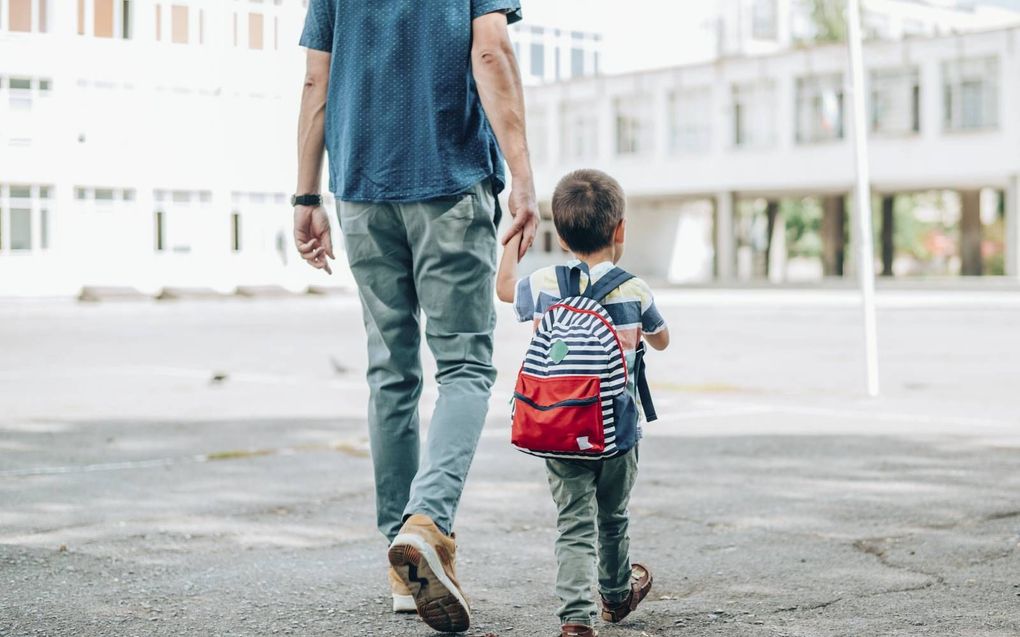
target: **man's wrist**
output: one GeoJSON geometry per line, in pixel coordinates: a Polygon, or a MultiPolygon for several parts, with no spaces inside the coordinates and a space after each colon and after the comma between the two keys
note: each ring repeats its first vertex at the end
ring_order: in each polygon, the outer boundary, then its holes
{"type": "Polygon", "coordinates": [[[291,206],[299,206],[318,207],[322,205],[322,195],[316,192],[307,192],[305,193],[292,195],[291,200],[291,206]]]}
{"type": "Polygon", "coordinates": [[[526,171],[520,171],[516,172],[511,169],[512,184],[514,188],[523,188],[527,190],[534,190],[534,183],[533,176],[530,170],[526,171]]]}

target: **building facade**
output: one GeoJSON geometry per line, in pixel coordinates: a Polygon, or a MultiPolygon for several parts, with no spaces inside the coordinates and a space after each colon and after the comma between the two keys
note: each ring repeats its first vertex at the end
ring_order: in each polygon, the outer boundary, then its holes
{"type": "MultiPolygon", "coordinates": [[[[74,295],[85,286],[127,286],[152,295],[167,288],[203,287],[229,293],[241,286],[276,285],[299,291],[311,285],[351,285],[342,257],[332,279],[302,263],[293,246],[288,196],[295,182],[294,139],[305,57],[297,42],[307,7],[305,0],[0,0],[0,295],[74,295]]],[[[594,34],[523,24],[512,31],[526,81],[530,143],[544,209],[558,175],[580,166],[599,166],[620,178],[631,199],[629,266],[646,276],[679,282],[742,278],[765,269],[772,280],[841,273],[850,259],[847,198],[853,179],[848,127],[845,53],[841,46],[748,50],[710,63],[613,76],[601,76],[602,39],[594,34]],[[806,195],[817,200],[821,256],[810,265],[787,258],[793,220],[781,202],[806,195]]],[[[872,174],[883,220],[893,217],[892,195],[938,189],[957,193],[959,236],[949,237],[960,272],[980,273],[990,220],[1001,219],[1005,271],[1018,274],[1017,176],[1020,172],[1020,34],[1008,29],[871,42],[868,46],[872,174]]],[[[563,258],[547,225],[530,262],[563,258]]],[[[758,8],[758,35],[769,34],[769,13],[758,8]]],[[[777,2],[776,25],[795,19],[777,2]]],[[[893,235],[893,223],[883,224],[882,241],[893,235]]],[[[893,256],[878,265],[894,271],[893,256]]]]}
{"type": "MultiPolygon", "coordinates": [[[[752,278],[754,269],[747,261],[764,258],[770,280],[842,275],[851,256],[848,217],[853,206],[848,197],[854,182],[845,45],[794,48],[767,55],[724,58],[710,63],[528,88],[529,124],[541,198],[548,202],[557,177],[583,165],[599,167],[619,178],[629,197],[629,241],[636,246],[625,258],[630,267],[650,277],[679,282],[752,278]],[[782,200],[816,198],[821,242],[815,266],[784,263],[782,200]],[[757,235],[765,234],[765,255],[747,253],[749,228],[737,211],[749,201],[761,202],[757,235]]],[[[1020,274],[1018,178],[1020,171],[1020,28],[1006,29],[867,43],[865,53],[870,110],[870,157],[874,190],[885,213],[903,193],[956,191],[959,235],[953,238],[961,274],[982,274],[985,225],[1000,224],[1005,274],[1020,274]]],[[[548,254],[534,254],[533,262],[562,257],[548,235],[537,242],[548,254]]],[[[894,257],[883,243],[879,271],[892,273],[894,257]]],[[[881,218],[883,241],[892,242],[892,213],[881,218]]]]}
{"type": "Polygon", "coordinates": [[[296,289],[328,281],[302,263],[292,245],[288,199],[294,183],[294,134],[303,73],[302,51],[296,45],[305,12],[304,0],[172,0],[0,0],[0,295],[72,295],[85,286],[128,286],[151,294],[167,287],[206,287],[228,292],[240,285],[281,285],[296,289]]]}
{"type": "MultiPolygon", "coordinates": [[[[166,288],[209,288],[228,293],[240,286],[276,285],[299,291],[311,285],[351,285],[342,257],[332,279],[304,264],[293,247],[289,198],[295,182],[295,136],[305,54],[297,44],[307,9],[307,0],[0,0],[0,295],[74,295],[85,286],[130,287],[152,295],[166,288]]],[[[596,35],[527,25],[511,32],[530,84],[597,73],[600,42],[596,35]]]]}

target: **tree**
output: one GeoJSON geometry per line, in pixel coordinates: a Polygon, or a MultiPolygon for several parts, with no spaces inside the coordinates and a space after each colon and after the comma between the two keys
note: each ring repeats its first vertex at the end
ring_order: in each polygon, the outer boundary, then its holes
{"type": "Polygon", "coordinates": [[[845,0],[807,0],[807,4],[810,11],[811,20],[815,30],[815,42],[841,42],[846,40],[847,32],[845,13],[846,4],[845,0]]]}

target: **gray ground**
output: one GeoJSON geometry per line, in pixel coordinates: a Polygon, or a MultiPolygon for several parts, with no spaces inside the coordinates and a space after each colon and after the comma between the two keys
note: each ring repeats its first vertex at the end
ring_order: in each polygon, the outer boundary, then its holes
{"type": "MultiPolygon", "coordinates": [[[[650,600],[625,625],[602,628],[602,635],[1020,635],[1020,300],[1015,292],[884,291],[880,313],[883,398],[863,398],[858,312],[850,292],[672,291],[660,296],[675,336],[672,350],[649,358],[663,420],[648,427],[632,509],[634,557],[652,566],[657,580],[650,600]]],[[[364,429],[363,338],[355,301],[343,298],[87,305],[49,302],[0,303],[0,635],[427,635],[418,619],[389,615],[383,542],[374,529],[370,466],[364,429]]],[[[507,444],[507,393],[529,330],[502,315],[499,330],[499,388],[458,519],[462,577],[475,608],[473,635],[555,635],[553,513],[540,462],[512,451],[507,444]]],[[[430,385],[422,412],[427,417],[435,394],[430,385]]]]}

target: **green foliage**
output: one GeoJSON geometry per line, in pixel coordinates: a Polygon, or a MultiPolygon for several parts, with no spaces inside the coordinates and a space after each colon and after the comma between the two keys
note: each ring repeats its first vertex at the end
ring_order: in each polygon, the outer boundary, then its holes
{"type": "Polygon", "coordinates": [[[822,216],[822,209],[819,199],[811,197],[797,199],[783,199],[780,204],[780,212],[785,219],[787,249],[789,257],[820,257],[822,253],[821,226],[822,216]]]}
{"type": "Polygon", "coordinates": [[[845,15],[846,0],[806,0],[810,10],[811,18],[815,28],[815,42],[844,42],[847,37],[847,27],[845,15]]]}

